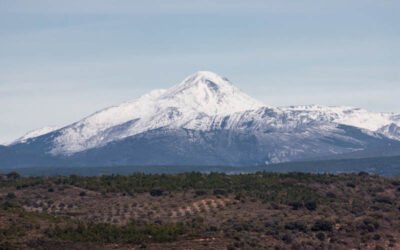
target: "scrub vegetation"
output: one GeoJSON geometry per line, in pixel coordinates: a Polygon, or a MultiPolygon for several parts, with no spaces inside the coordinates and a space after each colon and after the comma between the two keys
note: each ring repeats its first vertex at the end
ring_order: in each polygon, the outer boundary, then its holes
{"type": "Polygon", "coordinates": [[[148,174],[118,175],[92,177],[70,176],[42,177],[22,177],[14,172],[0,175],[0,249],[130,249],[134,248],[153,249],[400,249],[400,179],[395,177],[389,178],[364,173],[352,174],[315,174],[293,173],[284,174],[263,172],[231,175],[219,173],[148,174]]]}

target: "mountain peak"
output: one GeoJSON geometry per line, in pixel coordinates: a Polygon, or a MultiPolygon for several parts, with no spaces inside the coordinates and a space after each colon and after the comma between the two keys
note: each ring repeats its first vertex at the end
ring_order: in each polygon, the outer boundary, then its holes
{"type": "Polygon", "coordinates": [[[227,78],[221,76],[213,72],[209,71],[199,71],[195,73],[190,75],[184,79],[181,83],[177,85],[177,88],[182,89],[189,88],[195,86],[203,85],[209,88],[210,90],[215,91],[222,87],[231,87],[232,85],[227,78]]]}
{"type": "Polygon", "coordinates": [[[252,98],[233,85],[228,79],[210,71],[199,71],[185,78],[182,82],[166,91],[161,97],[161,99],[174,101],[172,106],[177,106],[211,115],[215,115],[226,114],[259,108],[264,105],[260,102],[252,98]]]}
{"type": "Polygon", "coordinates": [[[200,70],[196,72],[191,75],[192,76],[208,77],[210,78],[215,77],[222,77],[220,76],[216,73],[212,71],[206,70],[200,70]]]}
{"type": "Polygon", "coordinates": [[[193,74],[187,77],[183,82],[187,82],[206,81],[212,81],[218,84],[219,83],[230,83],[227,79],[211,71],[198,71],[193,74]]]}

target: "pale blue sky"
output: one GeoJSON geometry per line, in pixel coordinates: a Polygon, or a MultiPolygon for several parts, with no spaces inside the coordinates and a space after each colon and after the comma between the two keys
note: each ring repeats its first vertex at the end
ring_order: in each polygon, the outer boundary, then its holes
{"type": "Polygon", "coordinates": [[[133,99],[155,88],[167,88],[179,82],[187,75],[199,70],[210,70],[227,77],[248,94],[272,106],[304,104],[344,105],[361,107],[375,111],[387,111],[400,112],[400,1],[337,0],[325,1],[207,0],[149,0],[145,1],[125,0],[114,1],[104,0],[55,1],[51,0],[0,0],[0,142],[8,142],[30,130],[47,125],[65,125],[104,107],[133,99]]]}

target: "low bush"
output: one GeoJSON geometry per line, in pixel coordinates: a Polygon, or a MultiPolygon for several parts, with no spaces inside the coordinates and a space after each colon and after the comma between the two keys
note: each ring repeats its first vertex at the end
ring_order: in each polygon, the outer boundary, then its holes
{"type": "Polygon", "coordinates": [[[317,203],[314,201],[309,201],[305,203],[305,207],[309,210],[311,211],[315,211],[317,208],[317,203]]]}
{"type": "Polygon", "coordinates": [[[15,199],[16,197],[17,196],[13,193],[11,192],[7,194],[6,198],[9,199],[15,199]]]}
{"type": "Polygon", "coordinates": [[[391,197],[382,196],[375,198],[374,201],[380,203],[389,204],[393,204],[393,202],[391,198],[389,198],[391,197]]]}
{"type": "Polygon", "coordinates": [[[285,225],[285,229],[291,230],[295,230],[303,232],[306,232],[307,231],[307,227],[305,223],[296,221],[294,222],[290,222],[285,225]]]}
{"type": "Polygon", "coordinates": [[[290,202],[288,205],[292,207],[293,210],[297,210],[302,208],[303,207],[303,203],[301,202],[290,202]]]}
{"type": "Polygon", "coordinates": [[[328,220],[322,219],[318,219],[320,220],[315,221],[314,225],[312,226],[311,230],[316,231],[332,231],[333,227],[333,222],[332,222],[328,220]]]}
{"type": "Polygon", "coordinates": [[[320,240],[320,241],[324,241],[325,239],[325,234],[321,232],[320,232],[316,234],[316,238],[320,240]]]}
{"type": "Polygon", "coordinates": [[[196,190],[195,193],[196,196],[202,196],[207,195],[207,191],[203,190],[196,190]]]}
{"type": "Polygon", "coordinates": [[[216,195],[223,195],[223,196],[227,195],[227,191],[222,189],[215,189],[214,191],[213,189],[213,194],[216,195]]]}
{"type": "Polygon", "coordinates": [[[347,187],[354,188],[356,187],[356,184],[351,182],[350,182],[346,184],[347,187]]]}
{"type": "Polygon", "coordinates": [[[160,189],[153,189],[150,191],[150,195],[154,197],[158,197],[163,195],[164,191],[160,189]]]}
{"type": "Polygon", "coordinates": [[[367,218],[362,221],[363,222],[358,223],[357,228],[362,231],[367,232],[372,232],[376,231],[379,227],[379,223],[375,220],[371,218],[367,218]]]}
{"type": "Polygon", "coordinates": [[[326,195],[327,198],[334,199],[336,198],[336,194],[332,192],[327,192],[326,195]]]}

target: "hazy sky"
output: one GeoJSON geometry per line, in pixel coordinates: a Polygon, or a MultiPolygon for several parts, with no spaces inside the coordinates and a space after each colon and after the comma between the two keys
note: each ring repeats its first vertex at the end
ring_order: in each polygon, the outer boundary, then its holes
{"type": "Polygon", "coordinates": [[[305,104],[346,105],[361,107],[376,111],[387,111],[400,112],[400,1],[378,0],[287,1],[247,0],[168,0],[147,1],[123,0],[116,1],[102,0],[59,0],[0,0],[0,143],[10,141],[30,130],[47,125],[66,125],[105,107],[135,98],[154,88],[167,88],[181,81],[185,76],[199,70],[210,70],[227,77],[245,92],[269,105],[275,106],[305,104]]]}

